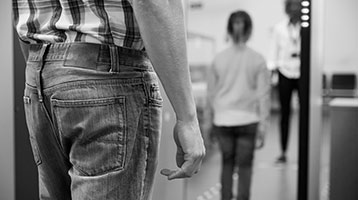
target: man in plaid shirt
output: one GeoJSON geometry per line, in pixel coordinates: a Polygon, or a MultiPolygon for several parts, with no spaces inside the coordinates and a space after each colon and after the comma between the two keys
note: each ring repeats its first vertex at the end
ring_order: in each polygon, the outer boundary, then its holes
{"type": "Polygon", "coordinates": [[[178,169],[162,169],[161,173],[171,179],[190,177],[199,171],[205,150],[198,124],[191,86],[188,66],[182,1],[173,0],[13,0],[13,20],[21,42],[24,55],[27,62],[26,71],[26,85],[24,95],[24,102],[28,129],[35,161],[38,167],[39,179],[40,199],[93,199],[142,200],[150,199],[157,162],[161,125],[162,99],[158,85],[158,75],[176,113],[176,124],[174,128],[174,139],[177,146],[177,153],[176,157],[178,169]]]}

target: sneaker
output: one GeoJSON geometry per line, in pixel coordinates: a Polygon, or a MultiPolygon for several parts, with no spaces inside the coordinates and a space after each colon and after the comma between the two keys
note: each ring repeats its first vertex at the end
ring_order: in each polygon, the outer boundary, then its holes
{"type": "Polygon", "coordinates": [[[281,164],[283,164],[287,162],[287,159],[285,155],[281,155],[276,161],[276,163],[281,164]]]}

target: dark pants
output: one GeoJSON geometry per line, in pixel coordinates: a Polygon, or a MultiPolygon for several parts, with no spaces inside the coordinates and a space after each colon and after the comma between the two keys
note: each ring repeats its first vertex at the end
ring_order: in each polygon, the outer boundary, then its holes
{"type": "Polygon", "coordinates": [[[257,129],[257,123],[254,124],[246,125],[242,126],[226,127],[222,127],[214,126],[213,132],[217,135],[222,153],[222,167],[221,182],[222,186],[221,195],[222,200],[231,200],[233,195],[232,189],[234,169],[237,164],[239,171],[239,191],[237,199],[240,200],[249,200],[250,194],[253,161],[254,157],[255,141],[257,129]]]}
{"type": "Polygon", "coordinates": [[[291,104],[292,94],[295,89],[298,93],[298,97],[300,98],[299,82],[299,79],[290,79],[279,73],[279,79],[278,86],[280,105],[281,118],[280,121],[281,146],[281,150],[283,154],[285,154],[287,150],[288,145],[289,133],[290,122],[291,110],[291,104]]]}

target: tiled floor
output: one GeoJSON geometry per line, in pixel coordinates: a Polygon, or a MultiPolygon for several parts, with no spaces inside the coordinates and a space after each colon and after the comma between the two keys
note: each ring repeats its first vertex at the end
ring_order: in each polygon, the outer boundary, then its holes
{"type": "MultiPolygon", "coordinates": [[[[297,200],[297,182],[298,164],[297,166],[298,139],[297,135],[298,133],[297,112],[292,116],[291,129],[291,133],[289,141],[288,163],[284,165],[279,165],[274,162],[279,154],[278,115],[277,113],[273,113],[271,119],[271,125],[270,130],[266,138],[266,144],[264,148],[256,151],[252,190],[252,196],[251,200],[297,200]]],[[[185,182],[184,193],[184,200],[220,200],[220,185],[219,181],[221,166],[221,156],[217,146],[214,146],[208,153],[208,155],[199,174],[185,182]]],[[[324,132],[322,152],[322,157],[321,196],[322,196],[321,200],[327,200],[328,188],[328,148],[328,130],[326,117],[324,117],[324,132]]],[[[237,180],[237,176],[233,178],[237,180]]]]}

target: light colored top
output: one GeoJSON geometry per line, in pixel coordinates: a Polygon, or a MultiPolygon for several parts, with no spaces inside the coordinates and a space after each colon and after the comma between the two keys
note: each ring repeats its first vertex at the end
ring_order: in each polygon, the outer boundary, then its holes
{"type": "Polygon", "coordinates": [[[113,44],[118,46],[141,50],[145,47],[144,46],[132,8],[132,0],[108,0],[104,1],[96,0],[84,0],[78,1],[70,0],[13,0],[13,13],[14,25],[20,38],[24,41],[31,43],[79,42],[84,42],[108,44],[113,44]]]}
{"type": "Polygon", "coordinates": [[[267,120],[269,115],[270,105],[270,75],[263,56],[245,45],[239,46],[232,46],[226,49],[217,55],[214,60],[209,74],[208,87],[208,102],[213,110],[213,123],[217,126],[239,126],[259,122],[263,128],[267,126],[267,120]]]}
{"type": "Polygon", "coordinates": [[[289,19],[286,19],[275,25],[273,29],[269,55],[269,61],[268,66],[271,70],[277,68],[280,72],[282,74],[286,77],[292,79],[298,79],[300,76],[300,51],[301,45],[300,28],[300,24],[293,25],[292,23],[289,23],[289,19]]]}

